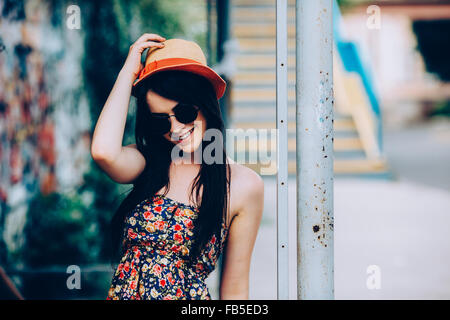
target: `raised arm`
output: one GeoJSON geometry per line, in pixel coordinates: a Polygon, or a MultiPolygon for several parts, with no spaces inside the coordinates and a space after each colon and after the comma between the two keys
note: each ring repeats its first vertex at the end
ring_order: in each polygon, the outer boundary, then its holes
{"type": "Polygon", "coordinates": [[[158,35],[145,33],[130,47],[128,56],[121,70],[102,110],[98,119],[93,135],[91,147],[91,154],[95,162],[115,181],[121,183],[130,183],[138,177],[145,167],[145,158],[137,149],[135,145],[122,146],[124,133],[130,98],[132,85],[142,68],[141,59],[142,52],[147,48],[152,47],[161,47],[165,45],[159,42],[166,39],[158,35]]]}

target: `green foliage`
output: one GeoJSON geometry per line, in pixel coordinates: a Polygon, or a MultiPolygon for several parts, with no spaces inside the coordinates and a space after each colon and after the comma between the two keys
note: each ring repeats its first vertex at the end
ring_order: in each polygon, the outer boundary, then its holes
{"type": "Polygon", "coordinates": [[[354,1],[350,0],[337,0],[337,2],[340,8],[343,9],[350,7],[353,5],[357,4],[358,2],[361,3],[361,1],[357,1],[359,2],[352,0],[354,1]]]}
{"type": "Polygon", "coordinates": [[[431,117],[436,117],[440,116],[441,117],[450,117],[450,101],[442,101],[437,103],[436,103],[433,109],[429,112],[428,116],[431,117]]]}
{"type": "Polygon", "coordinates": [[[26,241],[25,250],[22,254],[23,262],[29,267],[39,267],[56,264],[61,265],[79,264],[93,262],[97,258],[99,243],[96,216],[92,214],[83,201],[82,196],[77,194],[67,195],[54,193],[47,195],[37,194],[30,203],[24,232],[26,241]]]}
{"type": "Polygon", "coordinates": [[[96,217],[98,234],[99,239],[97,243],[99,252],[98,257],[98,262],[108,262],[110,257],[110,235],[109,224],[113,215],[128,191],[131,190],[132,185],[123,185],[115,183],[102,171],[101,171],[92,160],[90,169],[84,176],[84,183],[77,191],[78,194],[88,195],[92,200],[89,206],[89,211],[91,215],[96,217]]]}
{"type": "Polygon", "coordinates": [[[413,22],[412,27],[417,39],[417,48],[420,52],[424,60],[425,65],[428,72],[436,74],[442,81],[450,81],[450,61],[448,58],[450,55],[450,43],[448,40],[448,36],[450,32],[450,19],[445,20],[417,21],[413,22]]]}
{"type": "Polygon", "coordinates": [[[186,7],[186,1],[174,0],[170,1],[148,0],[135,1],[135,12],[139,12],[141,15],[142,29],[143,32],[157,33],[167,38],[183,35],[185,30],[182,20],[183,9],[186,7]],[[158,11],[158,15],[154,13],[158,11]]]}

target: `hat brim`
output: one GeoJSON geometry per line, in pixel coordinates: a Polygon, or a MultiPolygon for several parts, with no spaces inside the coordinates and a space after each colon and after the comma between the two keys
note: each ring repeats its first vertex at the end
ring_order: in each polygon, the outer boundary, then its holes
{"type": "Polygon", "coordinates": [[[226,88],[226,82],[213,70],[207,66],[201,65],[199,64],[188,63],[184,64],[180,64],[169,66],[162,67],[147,73],[143,75],[137,80],[133,84],[131,94],[136,97],[137,93],[137,88],[139,87],[139,83],[143,80],[156,73],[163,72],[161,71],[177,70],[191,72],[197,74],[206,78],[210,81],[213,86],[216,93],[217,100],[219,99],[224,95],[226,88]]]}

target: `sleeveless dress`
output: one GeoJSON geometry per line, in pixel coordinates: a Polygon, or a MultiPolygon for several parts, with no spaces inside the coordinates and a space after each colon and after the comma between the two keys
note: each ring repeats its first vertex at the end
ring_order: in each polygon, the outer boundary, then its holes
{"type": "Polygon", "coordinates": [[[199,211],[196,207],[176,201],[163,195],[154,195],[151,199],[144,200],[132,210],[125,220],[123,248],[126,250],[113,276],[111,285],[106,300],[210,300],[211,297],[205,282],[208,275],[215,269],[216,263],[223,249],[228,233],[228,229],[223,221],[221,232],[223,241],[219,243],[216,236],[212,236],[195,263],[188,263],[187,259],[194,239],[193,228],[199,211]]]}

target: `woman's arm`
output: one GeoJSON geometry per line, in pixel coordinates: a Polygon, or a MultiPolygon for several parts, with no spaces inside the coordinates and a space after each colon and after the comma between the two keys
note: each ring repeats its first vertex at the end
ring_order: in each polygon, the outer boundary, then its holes
{"type": "Polygon", "coordinates": [[[245,188],[246,192],[238,192],[239,196],[240,209],[234,218],[229,231],[227,243],[224,255],[224,261],[220,291],[220,300],[230,300],[234,299],[239,300],[248,299],[249,285],[249,273],[252,253],[262,216],[264,203],[264,188],[263,179],[252,170],[250,174],[246,174],[242,181],[241,188],[245,188]]]}
{"type": "Polygon", "coordinates": [[[128,109],[132,85],[140,71],[142,69],[141,58],[142,53],[145,49],[153,46],[158,47],[165,45],[156,41],[165,41],[165,39],[155,34],[143,34],[130,48],[129,53],[124,65],[120,71],[118,76],[98,119],[93,135],[91,149],[91,154],[95,162],[115,181],[121,183],[129,183],[139,176],[145,167],[145,158],[137,149],[134,145],[122,146],[122,144],[128,109]]]}

